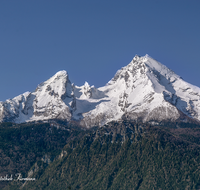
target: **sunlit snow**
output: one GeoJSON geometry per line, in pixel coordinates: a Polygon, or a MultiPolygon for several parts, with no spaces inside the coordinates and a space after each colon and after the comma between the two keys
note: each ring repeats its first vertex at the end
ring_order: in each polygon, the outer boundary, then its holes
{"type": "Polygon", "coordinates": [[[7,100],[4,102],[0,102],[0,117],[1,121],[10,120],[18,123],[38,120],[59,119],[74,120],[81,121],[81,124],[90,127],[96,125],[102,125],[113,120],[118,120],[124,117],[134,120],[140,118],[143,122],[150,121],[177,120],[180,116],[180,111],[191,118],[200,120],[200,88],[186,82],[179,76],[162,64],[152,58],[148,54],[143,57],[135,56],[131,62],[126,66],[117,71],[115,75],[105,86],[98,88],[91,86],[86,82],[83,86],[77,86],[71,83],[69,79],[66,71],[59,71],[52,77],[38,86],[34,93],[27,92],[12,99],[7,100]]]}

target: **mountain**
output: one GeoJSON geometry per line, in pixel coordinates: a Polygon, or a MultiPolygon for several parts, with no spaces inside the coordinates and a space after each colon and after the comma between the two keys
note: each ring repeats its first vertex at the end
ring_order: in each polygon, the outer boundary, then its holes
{"type": "Polygon", "coordinates": [[[181,123],[180,128],[174,127],[171,124],[163,126],[154,126],[144,123],[125,121],[115,121],[107,124],[100,128],[92,128],[85,130],[68,125],[53,126],[52,123],[42,123],[38,124],[32,123],[18,124],[8,127],[6,122],[0,125],[0,138],[2,142],[0,153],[1,157],[0,164],[0,176],[12,175],[15,180],[9,181],[1,181],[0,188],[4,190],[55,190],[59,189],[86,190],[100,189],[111,190],[120,190],[135,189],[140,190],[153,189],[158,190],[185,189],[195,190],[200,189],[200,125],[196,125],[188,123],[181,123]],[[16,180],[16,173],[21,173],[22,178],[36,179],[26,181],[20,180],[16,180]]]}
{"type": "Polygon", "coordinates": [[[67,71],[60,71],[52,77],[38,86],[34,92],[27,92],[12,99],[7,100],[4,102],[0,102],[0,122],[8,121],[18,123],[33,121],[44,120],[58,119],[77,122],[81,125],[89,128],[93,126],[102,126],[107,123],[114,120],[128,119],[129,120],[146,122],[177,121],[189,122],[192,121],[200,122],[200,88],[192,85],[186,82],[179,76],[162,64],[147,55],[141,57],[136,55],[130,63],[126,66],[117,71],[115,75],[105,86],[98,88],[91,86],[86,82],[83,86],[75,86],[69,79],[67,71]]]}

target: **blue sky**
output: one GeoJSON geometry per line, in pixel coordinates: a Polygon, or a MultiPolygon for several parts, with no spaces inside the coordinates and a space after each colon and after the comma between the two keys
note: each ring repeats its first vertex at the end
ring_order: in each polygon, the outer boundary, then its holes
{"type": "Polygon", "coordinates": [[[200,0],[127,0],[125,1],[115,0],[21,0],[8,0],[0,2],[0,100],[4,101],[9,98],[12,98],[26,91],[34,91],[38,84],[46,80],[60,70],[66,70],[69,74],[70,80],[77,85],[83,85],[86,80],[91,85],[99,87],[104,85],[113,77],[117,70],[129,63],[136,54],[143,56],[143,55],[148,54],[152,57],[168,67],[188,82],[200,87],[200,62],[199,58],[200,52],[200,0]]]}

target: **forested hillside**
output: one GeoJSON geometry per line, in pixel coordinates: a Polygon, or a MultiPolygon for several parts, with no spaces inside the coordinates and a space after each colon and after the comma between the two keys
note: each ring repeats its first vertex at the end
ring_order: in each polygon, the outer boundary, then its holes
{"type": "MultiPolygon", "coordinates": [[[[121,122],[113,122],[101,128],[97,128],[89,131],[74,129],[80,138],[70,139],[70,134],[65,130],[54,128],[54,142],[49,132],[45,136],[50,136],[47,144],[51,144],[51,149],[48,149],[49,146],[41,147],[40,155],[30,162],[29,166],[33,165],[29,172],[32,171],[31,177],[37,180],[25,183],[22,189],[88,189],[165,189],[196,189],[200,188],[200,128],[196,125],[188,124],[185,127],[183,124],[175,125],[169,123],[164,126],[154,126],[123,121],[121,122]],[[52,159],[51,163],[39,158],[46,154],[52,159]],[[62,144],[61,138],[65,139],[62,144]],[[176,128],[181,126],[184,128],[176,128]]],[[[13,181],[4,189],[17,189],[24,184],[20,181],[13,181]]],[[[28,149],[32,155],[38,144],[32,150],[28,149]]]]}

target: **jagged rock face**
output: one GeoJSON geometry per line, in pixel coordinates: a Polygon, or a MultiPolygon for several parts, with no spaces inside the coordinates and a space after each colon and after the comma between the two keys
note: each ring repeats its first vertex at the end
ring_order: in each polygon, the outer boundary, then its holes
{"type": "Polygon", "coordinates": [[[113,79],[110,80],[107,85],[98,89],[106,94],[105,96],[96,108],[87,113],[83,114],[86,125],[102,125],[110,121],[124,118],[143,122],[156,121],[160,122],[164,120],[169,121],[175,121],[180,119],[187,121],[187,117],[183,117],[183,115],[188,116],[195,119],[200,120],[200,89],[184,81],[177,75],[165,66],[146,55],[143,57],[135,56],[133,60],[125,67],[124,67],[117,72],[113,79]]]}
{"type": "Polygon", "coordinates": [[[29,94],[30,94],[29,92],[25,92],[25,93],[18,96],[12,99],[9,99],[4,102],[0,102],[0,120],[1,122],[5,121],[4,122],[8,121],[15,122],[15,119],[19,117],[21,112],[21,110],[23,110],[25,106],[25,103],[29,94]]]}
{"type": "Polygon", "coordinates": [[[0,102],[0,121],[11,121],[19,123],[29,121],[53,119],[64,119],[68,121],[74,120],[79,121],[81,125],[88,127],[97,126],[101,126],[111,121],[115,120],[126,119],[145,122],[159,121],[173,121],[180,120],[188,121],[188,117],[200,121],[200,88],[192,85],[184,81],[172,71],[165,66],[150,57],[147,55],[143,57],[135,56],[129,64],[118,71],[112,79],[103,87],[97,89],[86,82],[83,86],[75,86],[70,81],[66,71],[60,71],[48,80],[38,86],[34,93],[28,92],[10,100],[4,102],[0,102]]]}
{"type": "Polygon", "coordinates": [[[39,85],[35,92],[31,93],[29,97],[29,102],[28,100],[25,108],[24,111],[27,115],[32,115],[33,112],[33,117],[32,119],[36,118],[47,119],[52,118],[71,119],[70,106],[71,108],[71,102],[73,102],[73,88],[71,83],[66,72],[67,71],[60,71],[55,75],[45,82],[39,85]]]}
{"type": "Polygon", "coordinates": [[[10,121],[18,123],[29,121],[40,120],[44,120],[56,118],[71,120],[71,112],[70,108],[74,98],[73,95],[73,88],[66,71],[60,71],[48,80],[42,83],[36,88],[35,92],[30,93],[30,92],[25,93],[13,99],[7,100],[3,104],[1,110],[4,110],[2,115],[2,121],[10,121]]]}

